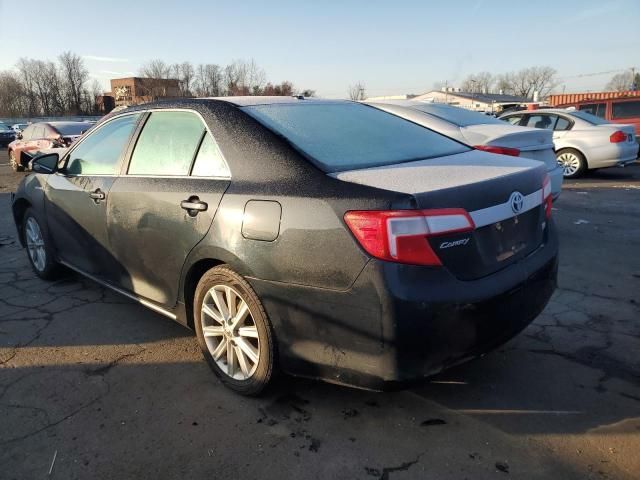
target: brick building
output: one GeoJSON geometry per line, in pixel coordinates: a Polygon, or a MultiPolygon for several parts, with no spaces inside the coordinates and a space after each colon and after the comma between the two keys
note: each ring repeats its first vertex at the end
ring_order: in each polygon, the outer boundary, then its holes
{"type": "Polygon", "coordinates": [[[180,96],[179,81],[176,79],[164,79],[133,77],[110,80],[112,90],[104,96],[111,96],[114,100],[114,107],[142,104],[161,98],[174,98],[180,96]]]}

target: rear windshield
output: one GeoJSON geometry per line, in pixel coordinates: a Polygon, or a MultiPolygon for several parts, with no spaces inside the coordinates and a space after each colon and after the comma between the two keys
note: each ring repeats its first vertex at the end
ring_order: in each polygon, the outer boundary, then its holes
{"type": "Polygon", "coordinates": [[[568,112],[570,115],[583,120],[594,125],[601,125],[611,123],[599,117],[584,111],[576,110],[568,112]]]}
{"type": "Polygon", "coordinates": [[[494,117],[462,108],[430,103],[424,103],[422,104],[411,104],[411,108],[413,108],[437,117],[448,122],[461,127],[483,124],[505,124],[501,121],[494,117]]]}
{"type": "Polygon", "coordinates": [[[57,123],[52,126],[62,135],[79,135],[90,128],[93,125],[83,122],[76,123],[57,123]]]}
{"type": "Polygon", "coordinates": [[[281,135],[302,152],[314,163],[325,172],[335,172],[394,164],[455,154],[468,151],[468,147],[449,138],[388,113],[365,105],[345,102],[339,103],[276,104],[251,106],[242,108],[248,113],[274,132],[281,135]]]}

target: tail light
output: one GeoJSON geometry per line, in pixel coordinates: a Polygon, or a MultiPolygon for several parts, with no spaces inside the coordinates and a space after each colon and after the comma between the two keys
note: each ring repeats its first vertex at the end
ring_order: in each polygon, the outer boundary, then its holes
{"type": "Polygon", "coordinates": [[[625,142],[627,139],[627,135],[625,132],[621,131],[617,131],[610,135],[610,142],[612,143],[616,143],[625,142]]]}
{"type": "Polygon", "coordinates": [[[486,145],[477,145],[473,147],[476,149],[492,153],[493,153],[511,156],[520,156],[520,150],[516,148],[505,147],[486,145]]]}
{"type": "Polygon", "coordinates": [[[552,212],[552,206],[551,183],[549,175],[545,175],[545,178],[543,182],[543,187],[542,191],[543,199],[543,203],[545,207],[545,215],[548,220],[551,216],[552,212]]]}
{"type": "Polygon", "coordinates": [[[404,210],[382,211],[350,211],[345,214],[344,218],[347,225],[365,251],[374,257],[384,260],[402,263],[419,265],[442,266],[441,262],[429,244],[428,238],[433,236],[470,231],[475,228],[474,222],[464,209],[440,209],[438,210],[404,210]]]}

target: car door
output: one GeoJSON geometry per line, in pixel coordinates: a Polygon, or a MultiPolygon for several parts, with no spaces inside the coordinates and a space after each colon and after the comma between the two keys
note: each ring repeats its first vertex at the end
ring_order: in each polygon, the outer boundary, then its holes
{"type": "Polygon", "coordinates": [[[131,154],[126,172],[113,183],[109,197],[107,219],[110,250],[118,265],[126,267],[109,280],[118,286],[161,305],[174,306],[177,300],[180,274],[186,258],[195,245],[204,238],[210,227],[217,208],[230,181],[229,169],[214,139],[200,116],[194,112],[182,110],[158,110],[148,114],[131,154]]]}
{"type": "Polygon", "coordinates": [[[86,137],[67,153],[60,163],[59,171],[49,176],[46,188],[46,208],[48,224],[57,253],[61,260],[73,267],[102,279],[106,277],[105,271],[115,268],[107,247],[106,220],[106,209],[109,191],[121,168],[122,160],[138,121],[140,113],[117,117],[105,123],[86,137]]]}

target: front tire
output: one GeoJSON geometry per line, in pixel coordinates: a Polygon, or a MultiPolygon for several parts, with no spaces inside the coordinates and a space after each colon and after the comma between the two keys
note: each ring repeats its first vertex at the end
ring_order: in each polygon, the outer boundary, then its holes
{"type": "Polygon", "coordinates": [[[16,157],[15,153],[12,149],[9,153],[9,162],[12,169],[16,172],[20,172],[24,171],[24,167],[16,157]]]}
{"type": "Polygon", "coordinates": [[[588,168],[586,160],[582,153],[574,149],[566,148],[567,149],[562,149],[555,153],[558,163],[563,169],[563,178],[577,178],[583,175],[588,168]]]}
{"type": "Polygon", "coordinates": [[[51,280],[57,278],[59,271],[59,265],[54,259],[54,252],[51,244],[32,208],[28,208],[24,214],[22,226],[24,240],[27,247],[27,252],[30,263],[36,275],[45,280],[51,280]]]}
{"type": "Polygon", "coordinates": [[[238,274],[225,265],[210,269],[200,280],[195,291],[193,311],[197,338],[203,354],[210,367],[226,386],[243,395],[257,395],[263,391],[274,377],[275,363],[275,349],[272,328],[261,302],[249,284],[238,274]]]}

